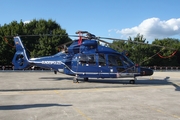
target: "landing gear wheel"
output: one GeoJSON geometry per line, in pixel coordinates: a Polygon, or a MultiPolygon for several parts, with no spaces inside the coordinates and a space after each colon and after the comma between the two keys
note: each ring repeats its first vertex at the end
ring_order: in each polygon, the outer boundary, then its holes
{"type": "Polygon", "coordinates": [[[78,83],[78,78],[76,77],[73,78],[73,83],[78,83]]]}
{"type": "Polygon", "coordinates": [[[130,80],[129,83],[131,84],[135,84],[135,80],[130,80]]]}
{"type": "Polygon", "coordinates": [[[86,78],[84,78],[84,81],[88,81],[89,80],[86,76],[86,78]]]}

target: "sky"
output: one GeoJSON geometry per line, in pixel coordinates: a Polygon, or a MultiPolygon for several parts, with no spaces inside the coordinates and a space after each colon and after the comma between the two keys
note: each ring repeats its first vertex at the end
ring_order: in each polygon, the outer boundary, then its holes
{"type": "Polygon", "coordinates": [[[30,21],[34,19],[44,19],[46,20],[51,19],[55,21],[70,35],[75,35],[75,32],[79,30],[86,31],[96,35],[96,36],[118,38],[121,39],[127,39],[131,36],[133,38],[139,33],[145,37],[147,41],[151,42],[155,39],[162,39],[167,37],[180,39],[180,13],[179,15],[180,7],[180,0],[1,0],[0,3],[1,7],[0,12],[1,17],[0,20],[0,25],[8,24],[14,21],[20,22],[21,19],[24,22],[30,21]]]}

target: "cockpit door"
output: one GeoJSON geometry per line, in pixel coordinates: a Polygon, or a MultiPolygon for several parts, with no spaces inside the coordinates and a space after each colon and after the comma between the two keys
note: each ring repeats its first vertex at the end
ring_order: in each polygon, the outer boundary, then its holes
{"type": "Polygon", "coordinates": [[[97,55],[98,59],[97,58],[98,63],[99,77],[104,78],[108,78],[112,77],[112,74],[111,73],[113,72],[113,68],[110,68],[108,67],[107,54],[102,53],[98,53],[97,55]]]}
{"type": "Polygon", "coordinates": [[[122,60],[121,61],[120,57],[121,56],[110,54],[108,56],[108,67],[111,68],[115,69],[115,72],[123,72],[125,69],[123,65],[122,60]]]}
{"type": "Polygon", "coordinates": [[[76,57],[76,64],[73,64],[75,65],[71,67],[75,69],[73,70],[82,77],[98,77],[98,72],[96,60],[96,55],[94,54],[78,54],[76,57]]]}

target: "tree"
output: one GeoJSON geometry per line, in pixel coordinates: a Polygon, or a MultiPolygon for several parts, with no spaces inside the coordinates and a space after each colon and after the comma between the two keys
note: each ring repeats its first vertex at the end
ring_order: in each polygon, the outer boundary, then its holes
{"type": "Polygon", "coordinates": [[[180,46],[180,42],[178,39],[168,38],[160,39],[156,39],[151,43],[153,44],[147,44],[149,43],[145,41],[147,40],[142,36],[144,35],[137,34],[137,35],[133,40],[131,39],[133,38],[129,37],[128,41],[114,41],[110,47],[111,47],[119,51],[119,52],[126,51],[127,51],[128,55],[127,57],[129,57],[134,63],[139,64],[143,66],[179,66],[180,64],[180,54],[179,50],[180,46]],[[160,47],[157,46],[166,46],[166,48],[160,47]],[[113,47],[114,45],[118,47],[113,47]],[[176,52],[174,51],[177,50],[176,52]],[[173,51],[172,49],[173,47],[173,51]]]}
{"type": "Polygon", "coordinates": [[[179,62],[180,64],[179,56],[180,58],[179,53],[178,51],[180,47],[180,41],[177,39],[169,38],[165,38],[163,39],[156,39],[151,43],[157,45],[164,46],[164,48],[158,47],[154,48],[153,51],[155,53],[159,52],[159,54],[157,54],[157,57],[156,55],[152,62],[153,63],[159,66],[176,66],[180,65],[179,62]]]}
{"type": "Polygon", "coordinates": [[[0,59],[0,63],[1,65],[10,64],[15,52],[15,50],[13,46],[14,44],[12,37],[5,40],[4,41],[4,36],[10,36],[23,35],[21,38],[23,43],[25,47],[29,53],[31,57],[36,57],[50,55],[54,54],[58,52],[58,50],[57,46],[58,46],[71,40],[66,32],[66,30],[61,28],[61,26],[54,21],[50,19],[46,21],[47,20],[42,19],[38,20],[34,19],[28,23],[23,23],[21,19],[20,23],[16,22],[18,21],[13,21],[9,24],[7,25],[6,23],[5,25],[0,27],[0,46],[1,44],[0,52],[1,54],[0,59]]]}
{"type": "Polygon", "coordinates": [[[8,38],[4,38],[4,36],[13,36],[18,34],[16,33],[18,33],[22,30],[20,26],[22,25],[21,22],[22,24],[22,20],[19,25],[16,21],[14,21],[9,24],[10,25],[5,24],[5,25],[0,27],[0,38],[1,44],[0,42],[1,47],[0,48],[0,64],[2,65],[11,64],[10,58],[11,59],[12,59],[14,52],[15,49],[14,48],[12,38],[10,39],[11,38],[6,39],[8,38]]]}
{"type": "Polygon", "coordinates": [[[136,38],[135,36],[133,41],[131,37],[130,36],[128,40],[130,41],[129,44],[129,52],[131,53],[130,56],[131,54],[130,58],[136,63],[139,64],[144,64],[145,58],[147,53],[146,52],[148,51],[146,46],[148,45],[139,44],[141,43],[145,43],[146,39],[142,36],[144,35],[137,34],[136,38]]]}
{"type": "Polygon", "coordinates": [[[149,63],[147,60],[148,59],[150,54],[151,54],[151,52],[148,48],[148,45],[142,44],[145,43],[149,43],[145,41],[147,40],[142,36],[144,35],[137,34],[136,38],[135,36],[133,41],[131,37],[129,37],[128,41],[113,41],[112,45],[111,46],[112,48],[116,48],[114,47],[113,46],[113,45],[118,46],[116,47],[120,49],[115,49],[118,50],[120,52],[127,51],[127,55],[131,60],[137,64],[146,65],[149,63]]]}

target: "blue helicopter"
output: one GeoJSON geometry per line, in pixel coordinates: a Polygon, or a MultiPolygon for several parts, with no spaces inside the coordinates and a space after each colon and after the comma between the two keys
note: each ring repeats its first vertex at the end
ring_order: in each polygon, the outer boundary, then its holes
{"type": "Polygon", "coordinates": [[[14,65],[14,69],[25,69],[30,67],[35,66],[43,68],[53,69],[56,72],[64,73],[65,74],[74,76],[73,82],[75,83],[79,81],[77,80],[83,77],[84,81],[88,81],[90,77],[91,78],[123,78],[127,77],[134,78],[129,81],[130,84],[134,84],[137,76],[149,76],[153,75],[153,70],[152,70],[148,68],[142,67],[135,64],[123,53],[118,52],[113,49],[110,48],[99,44],[100,39],[94,35],[86,31],[79,31],[75,33],[79,35],[79,39],[73,41],[73,43],[68,47],[63,47],[64,49],[56,54],[55,55],[35,58],[30,58],[26,53],[26,51],[19,36],[14,37],[14,41],[16,50],[16,52],[12,61],[13,65],[14,65]],[[84,37],[83,34],[87,34],[84,37]]]}

